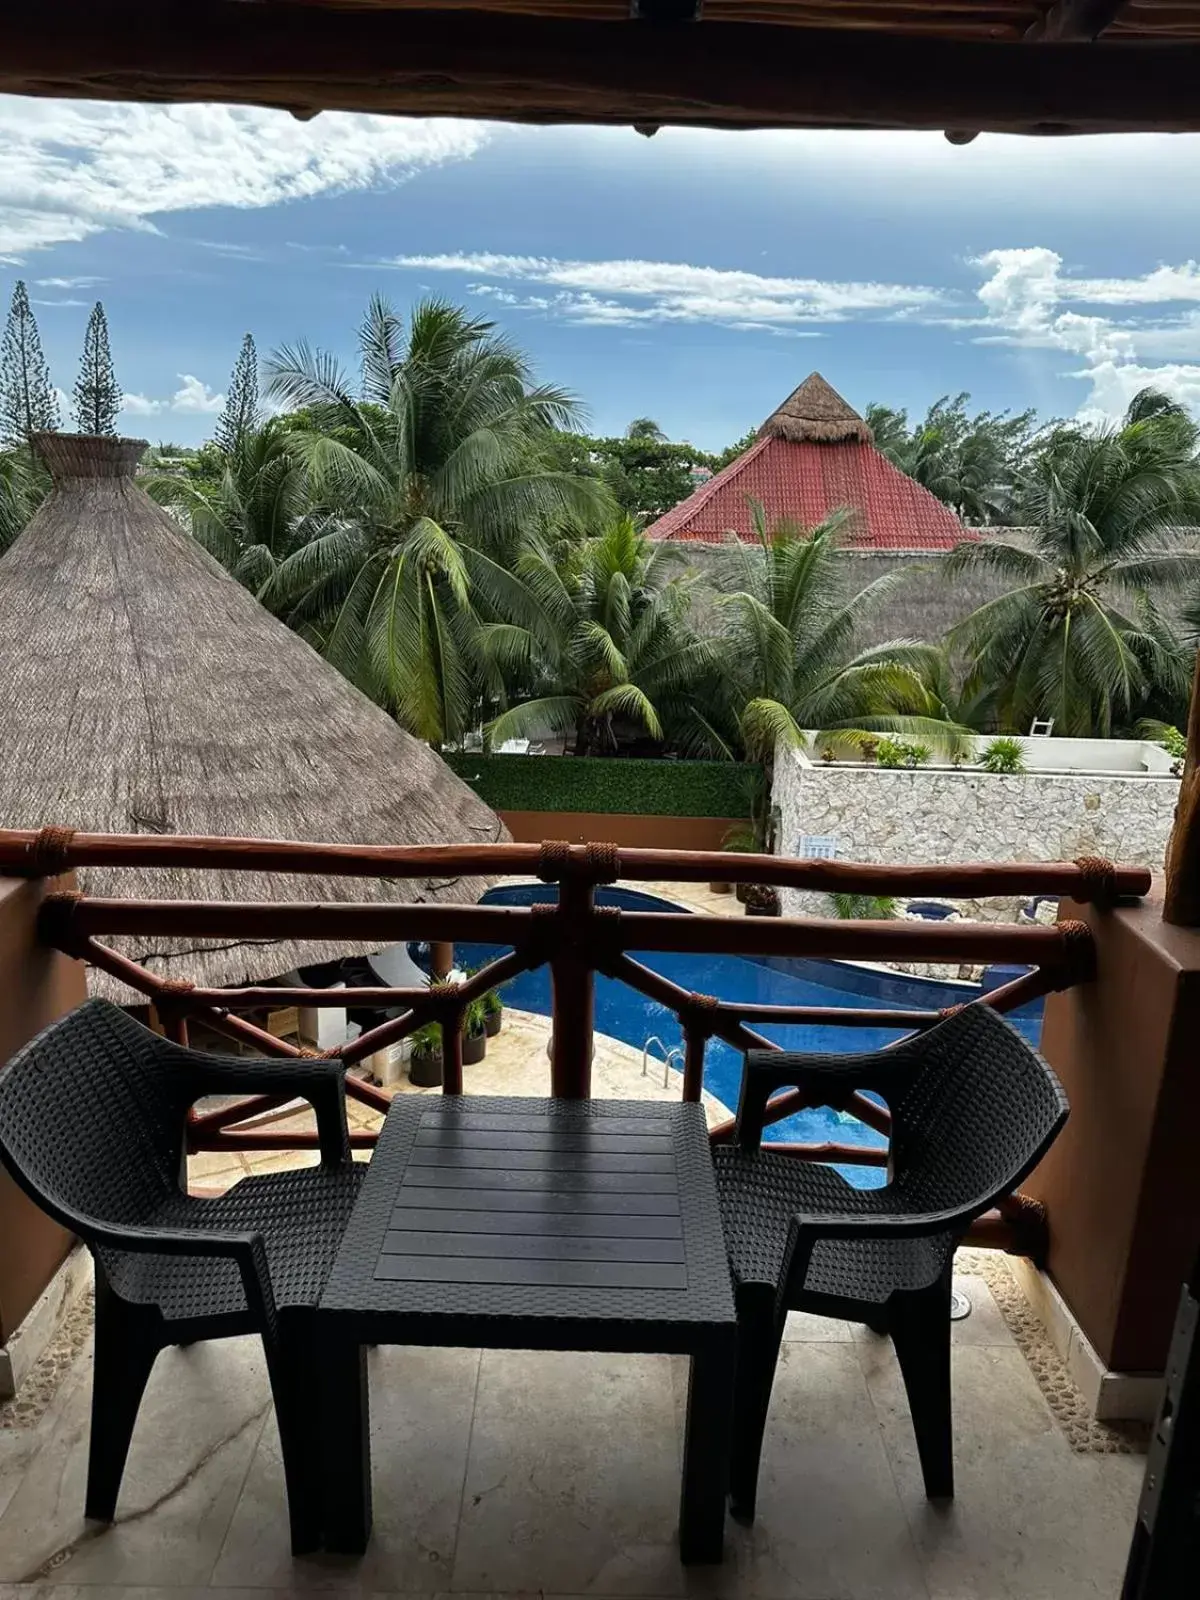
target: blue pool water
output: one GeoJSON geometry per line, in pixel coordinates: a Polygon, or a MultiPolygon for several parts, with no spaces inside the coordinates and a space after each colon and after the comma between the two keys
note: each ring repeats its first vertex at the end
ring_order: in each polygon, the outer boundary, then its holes
{"type": "MultiPolygon", "coordinates": [[[[748,958],[732,956],[634,952],[635,958],[688,991],[715,995],[723,1000],[792,1005],[933,1009],[958,1003],[978,992],[973,985],[946,983],[805,958],[748,958]]],[[[651,1035],[657,1035],[668,1049],[682,1046],[682,1033],[675,1014],[620,982],[597,975],[595,990],[595,1028],[640,1050],[651,1035]]],[[[775,1026],[755,1023],[756,1031],[793,1049],[845,1053],[879,1048],[903,1036],[897,1029],[806,1025],[775,1026]]],[[[880,1146],[882,1137],[855,1119],[824,1107],[799,1113],[767,1129],[767,1139],[880,1146]]],[[[705,1088],[731,1109],[736,1107],[742,1067],[741,1053],[713,1038],[706,1049],[705,1088]]],[[[503,988],[506,1002],[514,1007],[547,1015],[551,1012],[549,971],[544,967],[518,976],[503,988]]],[[[597,903],[632,910],[688,913],[668,901],[633,890],[602,888],[596,892],[597,903]]],[[[554,886],[525,884],[492,889],[483,898],[484,904],[521,905],[555,900],[554,886]]],[[[456,962],[472,968],[501,955],[503,947],[474,944],[456,945],[456,962]]],[[[1035,1044],[1041,1027],[1041,1001],[1012,1015],[1014,1024],[1035,1044]]],[[[882,1168],[846,1167],[840,1169],[849,1181],[864,1188],[885,1182],[882,1168]]],[[[661,1075],[661,1060],[649,1069],[661,1075]]]]}

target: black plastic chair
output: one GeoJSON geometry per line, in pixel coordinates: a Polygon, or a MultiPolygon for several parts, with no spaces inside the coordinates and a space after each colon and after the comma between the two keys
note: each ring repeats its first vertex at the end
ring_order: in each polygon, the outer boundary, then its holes
{"type": "Polygon", "coordinates": [[[255,1332],[261,1335],[273,1394],[286,1480],[293,1551],[301,1553],[319,1546],[322,1529],[311,1428],[315,1310],[365,1169],[351,1162],[342,1068],[333,1062],[232,1059],[187,1050],[158,1037],[111,1004],[91,1000],[29,1042],[0,1073],[0,1160],[34,1202],[81,1238],[93,1252],[96,1269],[95,1356],[86,1509],[88,1518],[112,1521],[137,1411],[156,1356],[162,1347],[255,1332]],[[321,1165],[243,1179],[219,1198],[191,1198],[181,1189],[186,1112],[202,1096],[249,1093],[290,1094],[308,1101],[317,1115],[321,1165]]]}
{"type": "Polygon", "coordinates": [[[739,1342],[730,1484],[733,1515],[753,1519],[765,1420],[787,1312],[794,1309],[865,1324],[893,1341],[906,1388],[927,1494],[931,1499],[953,1496],[949,1313],[953,1254],[971,1222],[1017,1186],[1043,1156],[1069,1114],[1066,1099],[1053,1071],[1011,1025],[983,1003],[973,1003],[927,1031],[878,1052],[850,1055],[812,1055],[753,1050],[747,1054],[733,1143],[713,1150],[737,1307],[739,1342]],[[815,1103],[844,1109],[853,1090],[875,1091],[888,1103],[893,1119],[888,1184],[875,1190],[855,1190],[830,1166],[802,1161],[760,1145],[768,1097],[783,1087],[798,1087],[815,1103]]]}

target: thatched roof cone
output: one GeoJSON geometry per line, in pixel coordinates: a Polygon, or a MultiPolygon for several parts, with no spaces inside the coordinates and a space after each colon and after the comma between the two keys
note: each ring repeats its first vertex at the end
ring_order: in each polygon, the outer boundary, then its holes
{"type": "Polygon", "coordinates": [[[812,372],[768,418],[759,430],[758,437],[775,437],[798,443],[838,443],[852,441],[873,444],[873,435],[867,423],[828,383],[819,372],[812,372]]]}
{"type": "MultiPolygon", "coordinates": [[[[29,827],[56,824],[97,831],[267,836],[353,843],[412,844],[491,841],[508,837],[498,818],[426,745],[411,737],[260,604],[139,488],[134,476],[143,441],[45,434],[33,442],[55,479],[54,491],[0,563],[0,679],[5,689],[0,735],[5,780],[0,795],[0,826],[29,827]]],[[[251,873],[107,869],[87,871],[83,887],[94,894],[239,900],[475,900],[487,885],[478,879],[441,882],[285,877],[251,873]]],[[[165,940],[123,948],[158,972],[207,984],[231,984],[276,976],[297,966],[372,947],[309,942],[207,946],[165,940]]],[[[96,991],[128,999],[103,975],[92,973],[96,991]]]]}

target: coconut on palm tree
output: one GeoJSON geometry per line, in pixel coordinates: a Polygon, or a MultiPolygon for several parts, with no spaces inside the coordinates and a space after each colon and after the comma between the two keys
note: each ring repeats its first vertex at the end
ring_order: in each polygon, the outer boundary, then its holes
{"type": "Polygon", "coordinates": [[[689,711],[691,693],[712,659],[712,648],[694,634],[689,622],[689,592],[694,580],[679,574],[683,555],[678,546],[646,540],[629,517],[620,517],[599,537],[555,547],[546,541],[533,543],[517,561],[517,576],[527,596],[520,609],[523,630],[510,629],[502,641],[530,668],[531,692],[496,719],[490,730],[493,741],[552,733],[573,734],[575,755],[616,751],[620,724],[658,740],[689,711]]]}
{"type": "Polygon", "coordinates": [[[1036,456],[1022,499],[1023,521],[1034,530],[1029,546],[989,540],[960,545],[946,561],[947,578],[969,570],[990,572],[1006,584],[1006,592],[980,607],[952,631],[950,644],[968,658],[968,684],[991,690],[1003,726],[1026,729],[1035,718],[1053,718],[1056,734],[1107,736],[1156,703],[1185,700],[1191,675],[1190,653],[1149,596],[1180,592],[1200,581],[1200,554],[1185,545],[1179,531],[1200,518],[1200,483],[1194,423],[1168,400],[1145,393],[1136,397],[1122,427],[1090,433],[1079,429],[1059,429],[1036,456]]]}
{"type": "Polygon", "coordinates": [[[302,344],[276,352],[269,364],[272,392],[289,405],[306,408],[311,424],[290,435],[315,499],[330,519],[320,535],[285,559],[272,583],[271,598],[328,658],[411,730],[436,745],[467,731],[478,719],[485,660],[483,626],[524,601],[514,562],[526,536],[568,518],[593,519],[608,507],[607,495],[595,481],[548,470],[537,457],[539,440],[577,421],[577,405],[563,389],[534,385],[525,358],[486,322],[437,299],[416,305],[406,328],[385,300],[375,297],[359,332],[360,379],[354,384],[333,357],[302,344]]]}

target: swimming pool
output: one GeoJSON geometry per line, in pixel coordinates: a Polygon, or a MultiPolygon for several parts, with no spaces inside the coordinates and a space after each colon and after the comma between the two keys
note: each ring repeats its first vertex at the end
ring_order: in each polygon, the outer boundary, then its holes
{"type": "MultiPolygon", "coordinates": [[[[733,956],[634,952],[635,958],[688,991],[712,994],[724,1000],[793,1005],[933,1009],[958,1003],[979,991],[972,985],[947,983],[806,958],[750,958],[733,956]]],[[[622,983],[597,975],[595,986],[595,1029],[640,1050],[650,1036],[657,1035],[668,1049],[682,1046],[682,1031],[674,1013],[622,983]]],[[[827,1025],[755,1025],[757,1032],[794,1049],[847,1053],[878,1048],[903,1036],[900,1030],[885,1028],[845,1028],[827,1025]]],[[[767,1139],[880,1146],[884,1139],[855,1119],[824,1107],[799,1113],[767,1129],[767,1139]]],[[[720,1040],[710,1039],[706,1053],[704,1087],[731,1109],[736,1107],[742,1067],[742,1054],[720,1040]]],[[[546,967],[519,975],[504,987],[505,1001],[515,1008],[550,1015],[550,975],[546,967]]],[[[619,888],[598,888],[596,903],[625,909],[689,914],[680,907],[655,896],[619,888]]],[[[525,905],[555,901],[558,892],[553,885],[523,884],[492,889],[482,898],[485,905],[525,905]]],[[[456,963],[473,968],[502,954],[504,947],[464,943],[456,946],[456,963]]],[[[1013,1023],[1035,1044],[1041,1031],[1041,1001],[1012,1015],[1013,1023]]],[[[882,1168],[842,1167],[843,1176],[859,1187],[875,1187],[886,1181],[882,1168]]]]}

